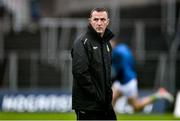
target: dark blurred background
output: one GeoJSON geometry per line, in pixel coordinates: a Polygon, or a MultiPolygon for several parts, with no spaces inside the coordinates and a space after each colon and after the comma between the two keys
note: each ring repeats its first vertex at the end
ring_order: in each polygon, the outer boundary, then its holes
{"type": "Polygon", "coordinates": [[[0,0],[0,89],[3,90],[15,91],[22,90],[40,90],[55,89],[68,92],[71,92],[72,83],[71,64],[71,59],[70,52],[72,44],[75,39],[87,26],[88,19],[90,10],[95,7],[105,7],[109,10],[111,22],[109,26],[116,35],[116,39],[119,39],[128,44],[133,51],[136,59],[137,60],[136,67],[138,74],[140,89],[153,90],[157,89],[162,86],[166,88],[175,95],[180,88],[180,63],[179,45],[180,43],[180,0],[0,0]]]}

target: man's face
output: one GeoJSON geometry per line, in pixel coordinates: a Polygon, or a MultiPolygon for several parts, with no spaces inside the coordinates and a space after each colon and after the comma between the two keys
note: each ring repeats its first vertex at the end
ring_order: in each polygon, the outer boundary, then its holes
{"type": "Polygon", "coordinates": [[[107,27],[109,23],[109,21],[107,13],[104,11],[99,12],[95,11],[91,14],[91,18],[89,18],[89,22],[96,32],[100,34],[101,36],[102,37],[105,31],[105,30],[107,27]]]}

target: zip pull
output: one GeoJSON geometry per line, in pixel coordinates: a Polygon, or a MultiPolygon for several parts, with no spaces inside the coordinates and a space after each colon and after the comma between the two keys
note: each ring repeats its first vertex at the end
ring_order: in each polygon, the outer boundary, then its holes
{"type": "Polygon", "coordinates": [[[108,45],[106,45],[108,53],[109,51],[110,53],[110,49],[108,45]]]}

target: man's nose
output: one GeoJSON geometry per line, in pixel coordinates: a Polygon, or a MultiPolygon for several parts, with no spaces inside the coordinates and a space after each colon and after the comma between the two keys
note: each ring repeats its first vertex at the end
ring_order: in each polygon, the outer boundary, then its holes
{"type": "Polygon", "coordinates": [[[102,24],[101,20],[98,20],[98,25],[101,25],[102,24]]]}

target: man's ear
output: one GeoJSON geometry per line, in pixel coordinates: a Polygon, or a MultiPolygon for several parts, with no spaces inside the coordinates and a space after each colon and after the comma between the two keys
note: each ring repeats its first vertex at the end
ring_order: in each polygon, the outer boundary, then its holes
{"type": "Polygon", "coordinates": [[[91,22],[91,18],[88,18],[89,24],[91,22]]]}
{"type": "Polygon", "coordinates": [[[107,20],[107,25],[109,25],[110,21],[109,17],[107,20]]]}

